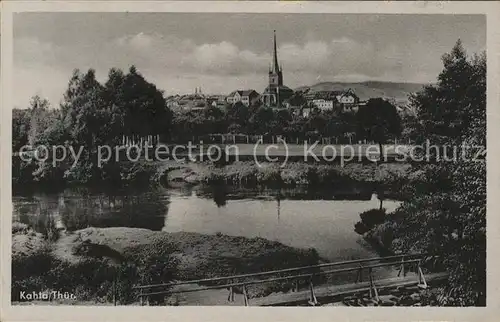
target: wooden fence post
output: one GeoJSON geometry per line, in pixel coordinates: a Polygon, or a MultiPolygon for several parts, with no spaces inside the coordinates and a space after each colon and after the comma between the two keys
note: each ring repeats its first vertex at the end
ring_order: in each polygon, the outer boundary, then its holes
{"type": "Polygon", "coordinates": [[[402,271],[403,273],[403,277],[407,276],[406,275],[406,271],[405,267],[404,256],[402,256],[400,270],[399,268],[398,274],[397,276],[399,277],[401,273],[402,271]]]}
{"type": "Polygon", "coordinates": [[[312,276],[311,275],[310,284],[310,299],[308,303],[312,306],[314,306],[318,304],[317,299],[315,295],[314,290],[312,278],[312,276]]]}
{"type": "Polygon", "coordinates": [[[116,276],[115,276],[113,280],[112,290],[113,296],[113,303],[115,307],[117,303],[116,293],[117,293],[116,276]]]}
{"type": "Polygon", "coordinates": [[[359,270],[357,271],[356,282],[354,283],[362,282],[362,272],[363,268],[362,265],[360,265],[359,270]]]}
{"type": "Polygon", "coordinates": [[[246,285],[243,285],[243,290],[244,302],[245,306],[249,306],[249,301],[247,291],[246,285]]]}
{"type": "Polygon", "coordinates": [[[418,278],[418,286],[421,288],[426,289],[428,285],[427,285],[423,272],[421,268],[420,262],[418,262],[418,272],[417,270],[418,278]]]}
{"type": "Polygon", "coordinates": [[[373,272],[372,268],[369,268],[370,287],[370,298],[376,297],[375,298],[378,302],[379,300],[378,292],[373,280],[373,272]],[[372,292],[373,290],[373,294],[372,292]]]}
{"type": "MultiPolygon", "coordinates": [[[[228,302],[234,302],[234,287],[232,286],[231,285],[229,289],[228,302]]],[[[232,283],[235,281],[231,279],[232,280],[227,280],[232,283]]]]}

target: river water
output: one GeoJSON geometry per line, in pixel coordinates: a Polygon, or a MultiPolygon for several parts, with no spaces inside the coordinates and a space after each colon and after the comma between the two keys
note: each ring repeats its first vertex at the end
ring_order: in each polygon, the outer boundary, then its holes
{"type": "MultiPolygon", "coordinates": [[[[228,235],[250,237],[261,237],[299,248],[315,248],[320,256],[330,261],[334,261],[373,257],[378,255],[354,230],[354,224],[360,220],[359,214],[366,210],[379,207],[379,200],[369,191],[352,190],[309,191],[302,189],[250,189],[221,187],[187,186],[165,188],[161,187],[146,191],[125,191],[112,193],[85,189],[69,189],[55,193],[32,192],[13,196],[13,220],[26,223],[42,232],[50,227],[55,227],[69,231],[89,227],[137,227],[170,232],[182,231],[209,234],[223,233],[228,235]]],[[[385,200],[383,205],[389,211],[394,211],[400,202],[385,200]]]]}

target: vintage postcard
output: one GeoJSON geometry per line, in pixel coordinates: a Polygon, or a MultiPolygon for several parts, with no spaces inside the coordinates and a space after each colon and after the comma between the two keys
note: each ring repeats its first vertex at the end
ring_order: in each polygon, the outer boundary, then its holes
{"type": "Polygon", "coordinates": [[[487,2],[199,2],[9,2],[2,2],[1,127],[2,321],[27,320],[339,320],[494,320],[498,293],[498,277],[493,274],[499,234],[498,205],[499,66],[499,3],[487,2]]]}

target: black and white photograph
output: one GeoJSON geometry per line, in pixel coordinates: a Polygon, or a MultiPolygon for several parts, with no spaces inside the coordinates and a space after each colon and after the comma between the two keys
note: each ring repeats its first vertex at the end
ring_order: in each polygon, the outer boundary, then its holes
{"type": "Polygon", "coordinates": [[[487,43],[487,14],[474,13],[444,14],[409,13],[269,12],[181,12],[117,10],[111,11],[82,10],[13,12],[9,17],[11,37],[12,64],[9,74],[9,106],[3,104],[2,130],[11,133],[9,142],[3,142],[2,180],[10,195],[1,202],[11,229],[9,251],[7,296],[12,307],[39,306],[170,307],[174,306],[383,307],[485,307],[487,303],[486,204],[487,43]]]}

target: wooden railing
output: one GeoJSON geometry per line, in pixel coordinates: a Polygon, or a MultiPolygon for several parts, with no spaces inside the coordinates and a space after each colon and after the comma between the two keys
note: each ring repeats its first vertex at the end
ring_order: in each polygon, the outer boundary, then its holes
{"type": "Polygon", "coordinates": [[[417,277],[415,281],[420,288],[427,288],[427,283],[422,270],[422,259],[437,259],[438,256],[425,254],[404,254],[391,256],[363,259],[321,264],[277,270],[256,273],[192,280],[160,284],[145,285],[134,287],[135,290],[139,292],[138,296],[142,306],[149,297],[154,296],[169,295],[177,293],[185,293],[221,289],[229,289],[228,301],[234,301],[234,289],[241,286],[245,306],[249,305],[249,300],[247,286],[252,285],[291,280],[295,282],[293,291],[298,292],[299,288],[299,281],[308,281],[309,287],[309,295],[308,304],[313,305],[318,304],[313,283],[314,279],[321,276],[329,276],[349,272],[358,271],[354,283],[363,282],[363,272],[367,271],[368,275],[370,297],[374,298],[378,301],[378,293],[373,274],[375,268],[395,266],[399,267],[397,276],[405,277],[409,267],[413,267],[417,277]],[[191,289],[175,289],[176,286],[189,284],[208,284],[222,282],[224,283],[217,285],[204,285],[191,289]],[[288,276],[276,276],[284,273],[293,274],[288,276]],[[338,268],[349,265],[355,265],[352,267],[338,268]],[[256,279],[254,278],[270,277],[263,279],[256,279]],[[250,279],[242,281],[241,279],[250,279]]]}

